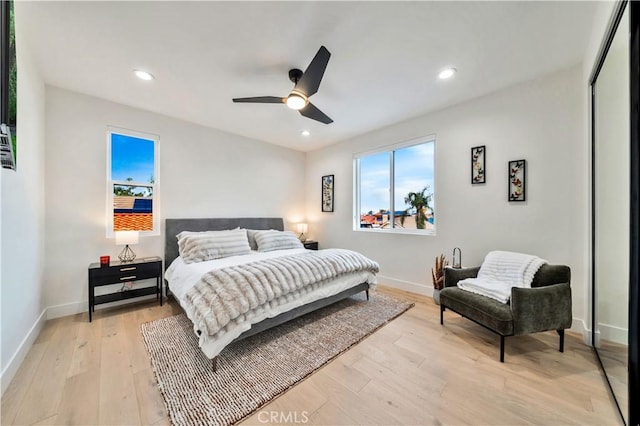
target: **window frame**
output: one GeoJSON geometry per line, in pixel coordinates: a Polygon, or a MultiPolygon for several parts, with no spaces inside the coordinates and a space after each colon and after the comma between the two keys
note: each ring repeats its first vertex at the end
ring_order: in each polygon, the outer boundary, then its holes
{"type": "Polygon", "coordinates": [[[353,231],[358,232],[362,232],[388,234],[407,234],[412,235],[435,236],[437,231],[437,225],[434,217],[434,226],[432,230],[424,230],[400,228],[393,227],[384,229],[380,228],[364,228],[360,227],[361,217],[360,207],[361,193],[360,159],[369,156],[382,153],[388,153],[390,162],[389,171],[390,175],[389,184],[389,202],[390,220],[392,224],[395,223],[395,209],[394,205],[395,193],[395,164],[394,151],[428,143],[433,143],[433,188],[431,188],[433,193],[432,202],[435,217],[435,206],[437,179],[436,162],[437,152],[436,133],[401,142],[389,145],[382,146],[375,149],[357,153],[353,155],[353,213],[353,231]]]}
{"type": "Polygon", "coordinates": [[[106,213],[106,234],[107,238],[115,238],[113,210],[114,202],[114,185],[139,186],[151,187],[153,192],[152,212],[153,222],[153,229],[150,231],[138,231],[140,236],[159,236],[161,232],[160,225],[160,175],[159,171],[160,145],[160,136],[155,134],[111,126],[107,126],[106,145],[107,154],[106,175],[107,192],[106,213]],[[154,183],[142,182],[130,182],[114,181],[112,178],[112,150],[111,143],[113,134],[154,141],[154,183]]]}

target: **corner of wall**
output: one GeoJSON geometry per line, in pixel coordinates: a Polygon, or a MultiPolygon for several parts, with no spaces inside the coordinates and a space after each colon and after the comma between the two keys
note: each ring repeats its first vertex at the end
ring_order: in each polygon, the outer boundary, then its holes
{"type": "Polygon", "coordinates": [[[47,309],[43,309],[41,313],[18,346],[18,347],[9,361],[8,361],[0,374],[1,392],[3,395],[9,385],[36,339],[40,333],[47,319],[47,309]]]}

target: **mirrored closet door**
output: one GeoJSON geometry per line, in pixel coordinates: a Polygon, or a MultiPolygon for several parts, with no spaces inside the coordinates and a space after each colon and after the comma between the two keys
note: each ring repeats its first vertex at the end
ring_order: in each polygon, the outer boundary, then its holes
{"type": "Polygon", "coordinates": [[[634,234],[639,226],[637,193],[639,185],[635,181],[638,167],[637,150],[637,98],[638,74],[633,72],[633,63],[639,59],[633,53],[631,33],[637,25],[637,18],[631,19],[632,12],[637,17],[637,6],[627,2],[622,2],[617,5],[592,81],[592,218],[593,290],[592,341],[624,423],[630,425],[637,425],[637,404],[630,404],[630,399],[637,395],[637,384],[632,373],[637,364],[637,298],[638,243],[634,234]],[[636,325],[631,324],[635,317],[636,325]]]}

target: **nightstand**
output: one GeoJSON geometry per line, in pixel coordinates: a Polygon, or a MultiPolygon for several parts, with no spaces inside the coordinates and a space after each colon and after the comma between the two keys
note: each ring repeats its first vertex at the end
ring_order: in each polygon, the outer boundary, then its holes
{"type": "Polygon", "coordinates": [[[162,259],[158,257],[149,257],[134,260],[133,262],[124,263],[116,261],[110,263],[110,265],[101,267],[99,263],[93,263],[89,265],[88,272],[88,297],[89,315],[90,323],[92,320],[92,313],[96,305],[154,294],[160,299],[160,304],[162,307],[162,259]],[[156,285],[152,286],[116,292],[95,296],[95,287],[142,280],[156,278],[156,285]]]}
{"type": "Polygon", "coordinates": [[[319,248],[318,242],[313,240],[306,240],[303,244],[305,249],[314,250],[318,250],[319,248]]]}

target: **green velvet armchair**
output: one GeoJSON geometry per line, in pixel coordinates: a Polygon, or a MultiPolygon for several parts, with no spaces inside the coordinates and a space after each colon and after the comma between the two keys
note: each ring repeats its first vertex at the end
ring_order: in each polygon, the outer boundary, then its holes
{"type": "Polygon", "coordinates": [[[500,336],[500,361],[504,363],[504,344],[506,336],[515,336],[551,330],[556,330],[559,335],[559,351],[564,352],[564,330],[572,325],[572,307],[570,282],[571,272],[569,266],[544,264],[535,274],[531,288],[512,288],[510,302],[505,304],[491,298],[460,289],[456,284],[463,279],[476,277],[480,267],[454,269],[450,267],[445,268],[444,279],[444,286],[440,294],[440,322],[443,326],[443,314],[447,308],[487,328],[500,336]]]}

